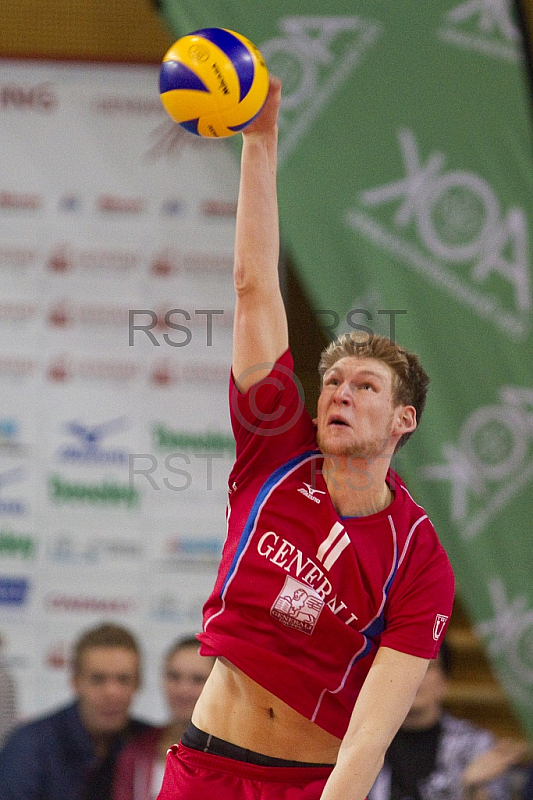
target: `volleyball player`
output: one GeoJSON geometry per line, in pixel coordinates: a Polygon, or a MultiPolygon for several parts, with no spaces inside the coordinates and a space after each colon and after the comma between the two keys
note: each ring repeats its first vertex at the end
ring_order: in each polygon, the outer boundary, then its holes
{"type": "Polygon", "coordinates": [[[449,561],[424,510],[416,504],[390,466],[392,456],[418,426],[429,381],[416,356],[381,336],[352,336],[330,344],[321,360],[322,387],[315,422],[306,413],[293,378],[286,316],[278,279],[278,217],[276,187],[277,116],[281,97],[281,82],[272,78],[268,99],[259,117],[244,131],[236,231],[234,280],[236,295],[230,410],[236,441],[236,461],[229,478],[228,531],[216,584],[205,606],[200,652],[217,658],[181,743],[169,752],[160,800],[363,800],[383,762],[384,754],[410,707],[430,661],[437,653],[453,606],[453,576],[449,561]]]}

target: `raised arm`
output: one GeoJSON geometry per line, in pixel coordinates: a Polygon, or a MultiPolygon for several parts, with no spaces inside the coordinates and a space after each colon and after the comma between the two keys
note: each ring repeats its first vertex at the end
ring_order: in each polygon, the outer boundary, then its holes
{"type": "Polygon", "coordinates": [[[386,647],[380,647],[355,704],[348,729],[340,748],[337,763],[321,796],[321,800],[364,800],[382,766],[385,753],[410,708],[427,669],[428,660],[409,655],[386,647]]]}
{"type": "Polygon", "coordinates": [[[271,76],[267,100],[259,116],[243,133],[243,143],[241,159],[241,173],[236,225],[234,280],[236,296],[233,349],[233,372],[240,390],[245,391],[269,372],[270,368],[254,369],[255,364],[273,364],[288,347],[288,334],[286,314],[280,290],[278,270],[279,248],[279,230],[276,179],[277,157],[277,118],[281,95],[281,82],[271,76]]]}

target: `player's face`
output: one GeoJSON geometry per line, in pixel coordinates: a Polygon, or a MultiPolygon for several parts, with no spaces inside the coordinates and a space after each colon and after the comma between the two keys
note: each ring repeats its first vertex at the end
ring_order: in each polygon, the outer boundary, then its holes
{"type": "Polygon", "coordinates": [[[137,654],[127,648],[103,646],[90,648],[83,654],[78,674],[73,677],[73,687],[78,696],[80,714],[87,731],[94,736],[104,736],[118,732],[126,726],[131,703],[139,682],[139,660],[137,654]]]}
{"type": "Polygon", "coordinates": [[[200,656],[196,646],[183,648],[170,657],[166,664],[164,676],[164,689],[172,719],[178,722],[188,722],[191,717],[196,703],[212,668],[212,659],[200,656]]]}
{"type": "Polygon", "coordinates": [[[393,454],[394,441],[391,437],[397,421],[398,411],[404,407],[393,405],[393,372],[387,365],[376,359],[347,356],[337,361],[325,375],[318,403],[317,428],[318,445],[324,454],[341,457],[356,456],[374,458],[382,454],[393,454]]]}

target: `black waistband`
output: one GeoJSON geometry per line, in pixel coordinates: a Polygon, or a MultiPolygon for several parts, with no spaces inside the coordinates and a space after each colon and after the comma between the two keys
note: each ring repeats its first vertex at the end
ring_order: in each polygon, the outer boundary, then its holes
{"type": "Polygon", "coordinates": [[[267,756],[233,744],[213,736],[199,729],[190,722],[188,727],[181,739],[182,744],[188,748],[260,766],[285,767],[332,767],[334,764],[313,763],[287,760],[267,756]]]}

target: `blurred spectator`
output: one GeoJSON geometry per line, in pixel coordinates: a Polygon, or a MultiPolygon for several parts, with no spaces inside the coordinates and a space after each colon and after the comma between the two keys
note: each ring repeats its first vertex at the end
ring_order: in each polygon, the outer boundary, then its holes
{"type": "Polygon", "coordinates": [[[1,650],[3,642],[0,635],[0,748],[2,747],[7,735],[15,725],[17,718],[17,713],[16,692],[15,683],[6,663],[1,650]]]}
{"type": "Polygon", "coordinates": [[[121,755],[117,764],[113,800],[154,800],[158,795],[162,782],[167,750],[179,741],[188,726],[197,700],[214,663],[214,659],[200,656],[198,651],[199,643],[194,637],[189,637],[177,640],[167,652],[163,664],[163,687],[166,700],[170,713],[170,719],[166,726],[148,731],[126,746],[121,755]]]}
{"type": "Polygon", "coordinates": [[[522,795],[523,800],[533,800],[533,762],[528,770],[526,775],[524,787],[522,795]]]}
{"type": "Polygon", "coordinates": [[[404,722],[387,751],[384,764],[368,796],[369,800],[508,800],[511,795],[509,768],[521,760],[526,749],[525,743],[509,739],[497,740],[492,733],[445,712],[443,708],[451,666],[451,655],[448,645],[444,641],[437,659],[430,662],[427,673],[404,722]]]}
{"type": "Polygon", "coordinates": [[[75,701],[53,713],[14,729],[0,752],[0,799],[5,800],[110,800],[115,763],[119,752],[129,739],[150,726],[129,717],[129,709],[140,680],[140,654],[137,642],[129,631],[119,625],[103,624],[83,633],[74,647],[71,683],[75,696],[75,701]]]}

